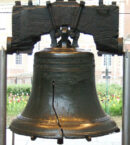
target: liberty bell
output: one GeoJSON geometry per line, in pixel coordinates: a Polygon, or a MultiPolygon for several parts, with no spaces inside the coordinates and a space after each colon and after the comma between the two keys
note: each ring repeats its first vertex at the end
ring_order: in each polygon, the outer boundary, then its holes
{"type": "MultiPolygon", "coordinates": [[[[61,26],[63,27],[60,29],[61,39],[54,48],[54,42],[52,48],[47,48],[41,51],[35,53],[34,69],[32,89],[32,92],[27,105],[21,115],[20,115],[11,123],[10,128],[13,132],[24,135],[31,136],[33,139],[37,137],[46,138],[56,139],[60,140],[59,143],[62,143],[63,138],[77,139],[81,138],[85,138],[89,141],[91,137],[95,137],[105,135],[110,133],[119,131],[118,127],[117,127],[115,121],[111,120],[109,116],[105,114],[99,102],[96,90],[95,83],[95,68],[94,57],[93,53],[85,51],[76,47],[77,43],[76,38],[72,42],[68,39],[69,35],[69,28],[66,26],[61,26]]],[[[76,36],[78,36],[78,32],[76,36]]]]}

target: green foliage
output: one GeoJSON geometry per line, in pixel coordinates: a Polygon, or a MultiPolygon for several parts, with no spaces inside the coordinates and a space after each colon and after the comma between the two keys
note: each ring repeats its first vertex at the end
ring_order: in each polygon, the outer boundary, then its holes
{"type": "MultiPolygon", "coordinates": [[[[108,97],[106,94],[106,85],[104,84],[97,84],[97,90],[98,96],[102,106],[107,113],[111,115],[121,115],[122,113],[122,87],[120,85],[114,84],[110,85],[108,89],[108,97]]],[[[25,107],[31,92],[31,86],[29,85],[10,85],[12,86],[8,86],[7,91],[7,105],[8,115],[16,115],[22,112],[22,111],[25,107]]]]}
{"type": "Polygon", "coordinates": [[[110,85],[108,89],[108,95],[106,95],[106,88],[105,84],[98,84],[97,87],[98,96],[102,106],[104,108],[105,112],[111,115],[121,115],[122,113],[122,87],[120,85],[114,84],[110,85]]]}
{"type": "Polygon", "coordinates": [[[29,95],[30,95],[31,91],[31,86],[29,85],[9,85],[7,88],[7,94],[10,95],[10,94],[20,96],[26,95],[24,96],[29,95]]]}
{"type": "Polygon", "coordinates": [[[22,111],[25,107],[26,105],[31,92],[31,86],[29,85],[11,85],[7,87],[7,109],[8,115],[16,115],[22,112],[22,111]]]}
{"type": "Polygon", "coordinates": [[[30,96],[22,96],[10,95],[9,97],[8,95],[7,102],[7,109],[8,115],[17,115],[22,112],[25,107],[27,103],[27,101],[29,97],[30,96]]]}

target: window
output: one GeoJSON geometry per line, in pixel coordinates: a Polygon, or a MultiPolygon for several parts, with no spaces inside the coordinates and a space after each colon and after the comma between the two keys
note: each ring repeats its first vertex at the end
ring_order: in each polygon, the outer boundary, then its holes
{"type": "Polygon", "coordinates": [[[106,65],[109,66],[111,66],[111,55],[103,55],[103,57],[104,63],[103,61],[104,65],[105,67],[106,65]]]}
{"type": "Polygon", "coordinates": [[[16,64],[22,64],[22,55],[20,54],[16,54],[16,64]]]}
{"type": "Polygon", "coordinates": [[[111,79],[111,76],[109,75],[107,76],[102,76],[103,79],[111,79]]]}

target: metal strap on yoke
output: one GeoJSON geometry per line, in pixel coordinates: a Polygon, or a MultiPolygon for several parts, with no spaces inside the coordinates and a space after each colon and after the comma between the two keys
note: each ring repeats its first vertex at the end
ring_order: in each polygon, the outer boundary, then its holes
{"type": "Polygon", "coordinates": [[[85,3],[86,2],[82,1],[80,2],[80,6],[77,14],[74,18],[72,26],[73,31],[76,31],[77,28],[79,23],[82,12],[85,5],[85,3]]]}
{"type": "Polygon", "coordinates": [[[56,29],[56,24],[52,10],[52,3],[51,5],[50,1],[47,1],[46,5],[47,3],[47,7],[49,14],[50,20],[52,25],[52,29],[50,33],[51,41],[51,47],[56,47],[57,46],[57,42],[55,34],[57,27],[56,29]]]}
{"type": "Polygon", "coordinates": [[[47,4],[46,2],[48,10],[51,22],[52,26],[54,30],[56,29],[56,25],[52,11],[52,5],[49,0],[48,2],[47,0],[47,4]]]}

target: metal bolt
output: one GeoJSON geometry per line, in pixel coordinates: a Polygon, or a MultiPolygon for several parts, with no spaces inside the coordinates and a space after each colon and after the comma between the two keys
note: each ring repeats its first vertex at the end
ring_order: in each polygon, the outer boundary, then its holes
{"type": "Polygon", "coordinates": [[[80,6],[83,7],[85,6],[85,2],[84,1],[80,1],[80,6]]]}
{"type": "Polygon", "coordinates": [[[15,1],[15,6],[20,6],[21,5],[21,1],[15,1]]]}
{"type": "Polygon", "coordinates": [[[49,1],[46,2],[46,3],[48,9],[50,5],[51,7],[51,2],[49,1]]]}
{"type": "Polygon", "coordinates": [[[29,6],[32,6],[33,5],[32,0],[29,0],[28,3],[29,6]]]}
{"type": "Polygon", "coordinates": [[[114,6],[116,6],[116,1],[113,1],[112,4],[114,6]]]}

